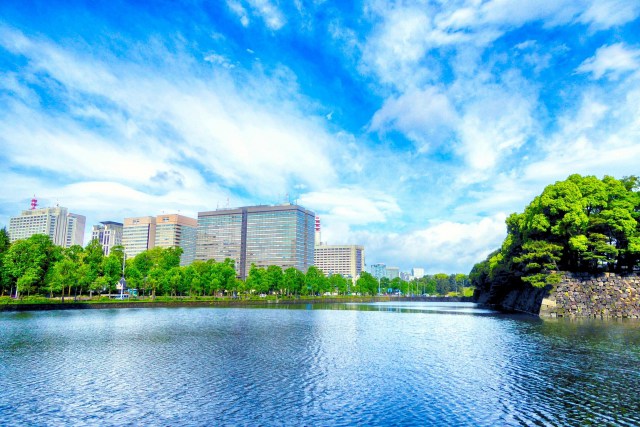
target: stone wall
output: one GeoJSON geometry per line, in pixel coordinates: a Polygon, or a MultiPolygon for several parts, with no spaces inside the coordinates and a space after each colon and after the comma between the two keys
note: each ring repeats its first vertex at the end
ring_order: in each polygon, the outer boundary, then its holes
{"type": "Polygon", "coordinates": [[[562,282],[550,290],[549,294],[541,301],[540,315],[544,317],[601,317],[624,318],[640,318],[640,277],[634,274],[622,276],[611,273],[604,273],[596,276],[585,273],[565,273],[562,282]]]}
{"type": "Polygon", "coordinates": [[[500,309],[524,312],[545,317],[587,317],[610,318],[640,318],[640,277],[636,275],[618,275],[611,273],[604,273],[597,275],[591,275],[587,273],[564,273],[561,283],[553,287],[549,286],[543,289],[528,287],[524,289],[520,288],[514,288],[487,302],[500,309]]]}

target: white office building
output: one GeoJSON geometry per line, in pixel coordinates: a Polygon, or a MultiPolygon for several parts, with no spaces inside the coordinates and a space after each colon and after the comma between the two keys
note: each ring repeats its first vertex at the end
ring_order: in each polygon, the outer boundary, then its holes
{"type": "Polygon", "coordinates": [[[26,239],[35,234],[43,234],[49,236],[54,244],[63,247],[69,247],[73,245],[83,245],[86,218],[81,215],[69,213],[67,208],[58,206],[45,208],[35,208],[35,204],[33,209],[25,210],[18,216],[10,218],[8,234],[11,242],[21,239],[26,239]]]}

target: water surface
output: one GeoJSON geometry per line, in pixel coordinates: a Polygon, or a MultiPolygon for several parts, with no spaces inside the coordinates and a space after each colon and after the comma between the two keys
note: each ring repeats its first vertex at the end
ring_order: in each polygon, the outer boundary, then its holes
{"type": "Polygon", "coordinates": [[[463,303],[404,303],[400,302],[252,308],[155,308],[13,313],[0,313],[0,425],[345,425],[640,425],[640,322],[541,320],[533,317],[504,315],[463,303]]]}

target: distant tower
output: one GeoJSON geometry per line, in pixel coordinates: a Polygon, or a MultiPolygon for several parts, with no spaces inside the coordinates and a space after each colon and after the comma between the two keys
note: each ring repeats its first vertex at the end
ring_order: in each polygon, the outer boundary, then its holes
{"type": "Polygon", "coordinates": [[[321,232],[320,217],[316,215],[315,220],[315,246],[319,246],[322,244],[321,239],[321,232]]]}
{"type": "Polygon", "coordinates": [[[35,197],[35,193],[33,197],[31,200],[31,210],[35,210],[37,207],[37,199],[35,197]]]}

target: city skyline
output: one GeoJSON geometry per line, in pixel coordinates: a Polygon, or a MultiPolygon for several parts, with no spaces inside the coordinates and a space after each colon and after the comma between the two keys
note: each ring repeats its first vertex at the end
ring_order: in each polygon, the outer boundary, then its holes
{"type": "Polygon", "coordinates": [[[328,2],[280,4],[266,0],[231,0],[209,4],[194,2],[148,6],[124,1],[106,4],[24,1],[6,1],[0,5],[0,113],[4,190],[0,196],[0,226],[9,226],[9,218],[26,209],[34,192],[43,206],[63,205],[86,216],[87,224],[167,212],[193,217],[215,208],[296,202],[322,217],[323,239],[328,243],[365,245],[368,261],[407,269],[422,265],[427,272],[464,273],[500,245],[506,234],[505,217],[524,208],[544,187],[573,173],[617,176],[638,174],[636,158],[640,158],[640,36],[638,32],[640,5],[637,1],[462,1],[449,3],[364,1],[350,6],[328,2]]]}

